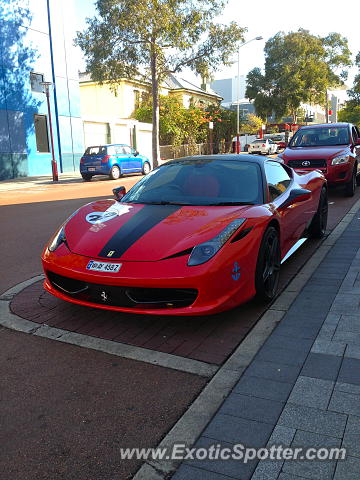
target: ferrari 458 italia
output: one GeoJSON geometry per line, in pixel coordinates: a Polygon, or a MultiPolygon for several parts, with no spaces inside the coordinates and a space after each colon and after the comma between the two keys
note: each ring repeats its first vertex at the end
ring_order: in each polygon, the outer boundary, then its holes
{"type": "Polygon", "coordinates": [[[259,299],[269,301],[275,297],[278,285],[280,264],[296,249],[304,235],[318,237],[324,235],[327,219],[327,182],[319,171],[297,172],[275,160],[249,155],[213,155],[182,158],[168,162],[146,175],[126,193],[124,186],[114,189],[115,198],[93,202],[82,207],[63,223],[43,251],[42,258],[46,278],[44,284],[47,291],[64,300],[87,306],[135,313],[177,315],[200,315],[219,312],[235,307],[256,295],[259,299]]]}

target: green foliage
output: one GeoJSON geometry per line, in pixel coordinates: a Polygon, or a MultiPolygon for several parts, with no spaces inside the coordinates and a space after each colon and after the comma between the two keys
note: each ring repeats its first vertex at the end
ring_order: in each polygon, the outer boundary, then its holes
{"type": "Polygon", "coordinates": [[[338,116],[338,121],[343,122],[347,122],[352,123],[360,127],[360,106],[356,106],[347,104],[343,109],[339,111],[338,116]]]}
{"type": "Polygon", "coordinates": [[[276,125],[270,125],[272,126],[268,126],[267,129],[266,129],[269,134],[274,134],[279,132],[279,127],[276,125]]]}
{"type": "Polygon", "coordinates": [[[265,70],[264,75],[258,67],[249,72],[247,79],[248,86],[246,92],[247,97],[254,100],[255,107],[258,115],[265,120],[269,115],[274,114],[278,120],[287,115],[292,115],[294,123],[297,119],[297,111],[301,103],[313,103],[324,104],[326,88],[341,86],[346,75],[343,71],[339,72],[341,68],[351,65],[350,54],[346,39],[337,33],[331,33],[325,37],[316,36],[300,28],[297,32],[291,32],[287,34],[280,32],[268,40],[265,46],[265,70]]]}
{"type": "Polygon", "coordinates": [[[96,0],[97,14],[95,18],[87,20],[88,28],[83,32],[78,32],[76,42],[82,49],[85,55],[87,71],[91,73],[92,79],[101,83],[106,82],[115,85],[121,77],[132,78],[143,78],[151,76],[154,111],[152,121],[155,134],[153,138],[153,159],[156,166],[158,158],[158,113],[159,83],[167,74],[181,71],[185,66],[201,73],[214,71],[219,64],[230,65],[232,56],[237,51],[238,41],[243,41],[244,28],[239,27],[235,22],[225,25],[217,24],[212,20],[223,11],[226,1],[222,0],[96,0]]]}
{"type": "Polygon", "coordinates": [[[354,77],[354,83],[352,89],[348,90],[349,99],[346,103],[345,107],[339,112],[338,117],[339,121],[354,123],[360,127],[360,52],[356,55],[355,63],[359,70],[358,74],[354,77]]]}
{"type": "Polygon", "coordinates": [[[360,53],[359,51],[356,57],[355,62],[355,63],[359,70],[358,74],[355,76],[354,80],[354,84],[352,88],[353,89],[348,90],[348,94],[350,99],[348,103],[350,105],[354,107],[356,106],[360,106],[360,53]]]}
{"type": "MultiPolygon", "coordinates": [[[[159,124],[160,144],[178,146],[182,144],[187,144],[204,143],[208,140],[209,128],[209,122],[213,122],[213,140],[215,144],[223,140],[230,143],[236,131],[236,113],[232,111],[223,109],[217,105],[210,105],[205,108],[201,108],[191,105],[188,109],[184,107],[176,97],[170,96],[160,96],[160,120],[159,124]]],[[[152,101],[142,105],[135,111],[133,117],[140,121],[151,123],[152,117],[152,101]]],[[[242,118],[241,122],[246,122],[242,118]]]]}
{"type": "Polygon", "coordinates": [[[242,129],[243,133],[252,134],[257,134],[262,127],[263,123],[263,120],[259,117],[253,114],[248,114],[246,123],[243,125],[242,129]]]}

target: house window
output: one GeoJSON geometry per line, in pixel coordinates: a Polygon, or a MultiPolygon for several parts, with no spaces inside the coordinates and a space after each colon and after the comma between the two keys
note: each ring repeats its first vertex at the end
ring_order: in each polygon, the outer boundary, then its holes
{"type": "Polygon", "coordinates": [[[31,72],[30,73],[30,78],[31,90],[35,92],[45,93],[44,92],[44,88],[42,84],[40,83],[44,81],[44,75],[42,74],[31,72]]]}
{"type": "Polygon", "coordinates": [[[35,132],[36,138],[37,152],[50,152],[49,148],[49,144],[47,124],[47,119],[46,115],[39,115],[35,114],[34,117],[35,132]]]}
{"type": "Polygon", "coordinates": [[[140,91],[138,90],[134,90],[134,108],[137,109],[140,107],[140,91]]]}

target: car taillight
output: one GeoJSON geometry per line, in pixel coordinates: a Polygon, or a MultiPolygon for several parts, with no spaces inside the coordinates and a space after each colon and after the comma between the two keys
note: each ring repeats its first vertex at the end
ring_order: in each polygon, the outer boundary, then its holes
{"type": "Polygon", "coordinates": [[[85,161],[84,157],[81,157],[80,162],[81,164],[85,162],[85,161]]]}
{"type": "Polygon", "coordinates": [[[266,144],[262,144],[262,147],[266,147],[266,144]]]}
{"type": "Polygon", "coordinates": [[[108,163],[109,159],[110,159],[110,155],[106,155],[102,158],[101,163],[104,164],[108,163]]]}

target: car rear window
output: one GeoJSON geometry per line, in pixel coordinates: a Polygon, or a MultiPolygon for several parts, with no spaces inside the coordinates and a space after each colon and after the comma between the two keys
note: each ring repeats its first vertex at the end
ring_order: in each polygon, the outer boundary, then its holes
{"type": "Polygon", "coordinates": [[[90,146],[92,147],[88,147],[85,152],[85,155],[91,155],[95,156],[97,155],[106,154],[106,147],[104,146],[90,146]]]}

